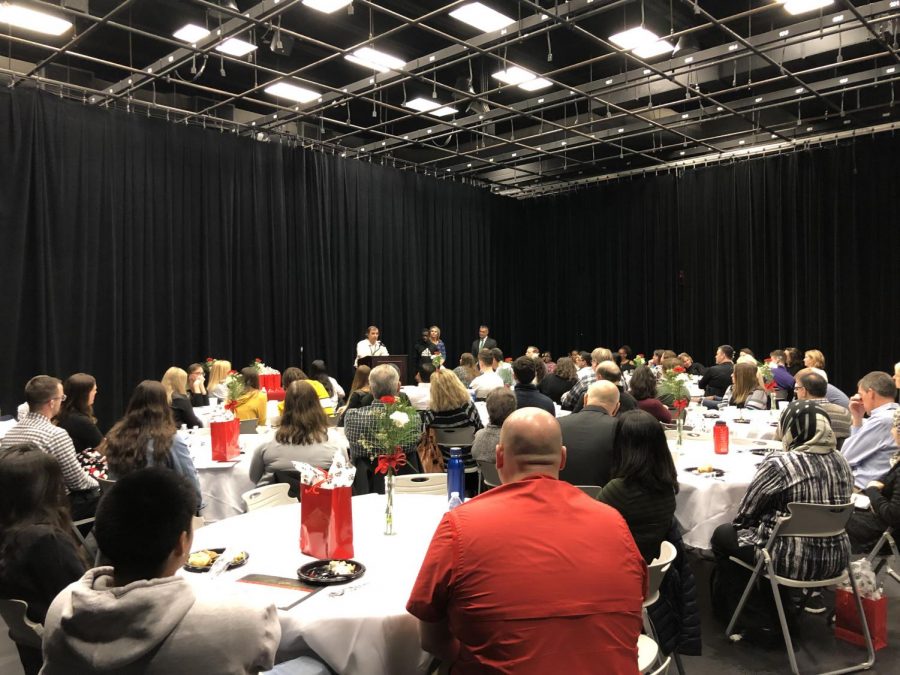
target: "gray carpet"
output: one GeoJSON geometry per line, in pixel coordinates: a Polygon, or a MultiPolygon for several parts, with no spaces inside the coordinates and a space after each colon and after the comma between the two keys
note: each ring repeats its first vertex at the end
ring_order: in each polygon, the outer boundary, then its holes
{"type": "MultiPolygon", "coordinates": [[[[703,675],[791,673],[786,651],[783,646],[769,649],[757,646],[744,641],[732,643],[724,635],[725,628],[713,618],[709,590],[709,577],[714,563],[689,554],[697,580],[699,604],[702,612],[703,652],[702,657],[682,657],[685,672],[691,675],[703,675]]],[[[826,624],[824,615],[805,614],[799,622],[797,630],[792,633],[800,673],[817,673],[844,667],[866,660],[866,650],[836,639],[831,626],[826,624]]],[[[875,666],[867,672],[895,675],[900,671],[900,584],[886,576],[883,581],[888,600],[888,647],[876,652],[875,666]]],[[[828,604],[833,605],[833,595],[829,592],[826,596],[828,604]]],[[[673,664],[669,675],[677,672],[673,664]]]]}

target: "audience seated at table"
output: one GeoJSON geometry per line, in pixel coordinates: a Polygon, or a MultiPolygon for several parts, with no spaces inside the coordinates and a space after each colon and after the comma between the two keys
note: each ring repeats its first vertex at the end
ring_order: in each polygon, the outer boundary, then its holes
{"type": "MultiPolygon", "coordinates": [[[[751,565],[755,564],[760,548],[767,544],[778,517],[787,514],[787,503],[845,504],[850,501],[853,479],[849,464],[836,449],[835,439],[827,414],[817,404],[807,401],[793,401],[782,413],[779,424],[784,450],[768,454],[760,464],[741,502],[733,523],[719,526],[712,536],[711,544],[716,561],[712,600],[716,616],[724,623],[728,622],[750,577],[751,572],[729,560],[729,556],[734,556],[751,565]]],[[[771,551],[777,574],[800,580],[813,580],[837,576],[848,565],[850,548],[846,532],[832,537],[779,538],[771,551]]],[[[751,595],[741,617],[739,628],[748,629],[750,638],[780,635],[771,587],[762,583],[751,595]]]]}
{"type": "Polygon", "coordinates": [[[191,403],[186,391],[187,381],[187,374],[183,369],[176,367],[170,367],[165,373],[161,381],[165,389],[167,399],[171,408],[174,422],[176,427],[201,428],[202,424],[193,411],[191,403]]]}
{"type": "Polygon", "coordinates": [[[698,385],[705,393],[705,397],[709,400],[713,407],[717,407],[717,403],[721,400],[731,383],[731,377],[733,370],[733,361],[734,349],[729,345],[720,345],[717,350],[715,356],[715,365],[709,367],[699,380],[698,385]]]}
{"type": "Polygon", "coordinates": [[[798,348],[794,347],[784,347],[785,357],[785,366],[790,374],[796,377],[797,372],[804,367],[802,354],[798,348]]]}
{"type": "Polygon", "coordinates": [[[637,367],[633,372],[630,383],[630,393],[636,399],[638,408],[650,414],[662,423],[672,423],[672,416],[667,407],[657,399],[657,381],[656,377],[650,368],[645,365],[637,367]]]}
{"type": "Polygon", "coordinates": [[[893,411],[891,432],[898,449],[890,459],[890,470],[884,475],[875,480],[869,481],[864,491],[870,502],[870,508],[865,510],[855,509],[847,525],[847,529],[853,553],[868,553],[888,527],[894,528],[896,534],[900,535],[900,408],[893,411]]]}
{"type": "Polygon", "coordinates": [[[560,401],[562,409],[573,410],[582,402],[588,387],[597,380],[596,370],[601,362],[612,360],[612,355],[609,349],[602,347],[597,347],[589,354],[585,352],[579,353],[579,362],[575,364],[581,366],[576,374],[577,381],[573,387],[561,397],[560,401]]]}
{"type": "MultiPolygon", "coordinates": [[[[483,427],[480,415],[467,390],[452,371],[442,368],[431,377],[431,408],[423,413],[423,422],[427,428],[444,429],[472,427],[476,432],[483,427]]],[[[477,467],[471,453],[471,448],[462,448],[462,455],[465,467],[470,470],[467,480],[467,489],[475,489],[476,485],[473,480],[478,474],[472,473],[477,467]]],[[[450,457],[449,447],[440,446],[446,464],[450,457]]]]}
{"type": "Polygon", "coordinates": [[[826,363],[824,353],[817,349],[806,350],[804,354],[803,362],[803,366],[807,368],[816,368],[824,371],[826,367],[826,363]]]}
{"type": "MultiPolygon", "coordinates": [[[[597,381],[601,380],[610,382],[615,385],[619,392],[619,412],[624,412],[638,408],[637,402],[633,395],[623,388],[622,383],[622,373],[615,361],[607,360],[593,366],[597,381]]],[[[581,400],[577,401],[572,408],[573,413],[579,412],[583,408],[584,402],[584,395],[581,400]]]]}
{"type": "Polygon", "coordinates": [[[505,420],[517,407],[515,394],[505,387],[493,390],[489,393],[485,403],[488,415],[489,424],[475,433],[471,453],[473,460],[494,463],[496,458],[496,446],[499,442],[501,428],[505,420]]]}
{"type": "Polygon", "coordinates": [[[613,445],[610,478],[598,496],[599,500],[617,509],[624,518],[644,559],[648,564],[659,556],[661,542],[666,539],[672,525],[675,509],[675,497],[679,489],[676,471],[663,429],[653,416],[641,409],[623,413],[618,417],[613,445]]]}
{"type": "Polygon", "coordinates": [[[758,373],[757,363],[754,359],[752,364],[748,362],[739,362],[735,365],[731,375],[732,383],[726,391],[719,406],[721,408],[730,406],[756,410],[766,410],[769,406],[769,401],[765,390],[760,383],[758,373]]]}
{"type": "Polygon", "coordinates": [[[373,397],[369,388],[368,380],[371,370],[369,366],[361,363],[356,369],[350,390],[350,394],[346,404],[337,411],[341,415],[340,422],[340,426],[344,426],[344,418],[346,411],[350,409],[364,407],[369,405],[373,402],[373,397]]]}
{"type": "Polygon", "coordinates": [[[218,398],[219,400],[224,401],[228,398],[228,392],[225,381],[232,369],[230,361],[224,360],[215,360],[210,368],[210,375],[207,389],[210,395],[218,398]]]}
{"type": "Polygon", "coordinates": [[[421,360],[416,367],[415,379],[416,385],[401,388],[407,396],[410,402],[417,410],[422,411],[429,409],[430,405],[430,400],[431,380],[435,370],[434,364],[428,360],[421,360]]]}
{"type": "Polygon", "coordinates": [[[471,383],[479,374],[476,365],[475,359],[470,352],[465,352],[460,356],[459,365],[453,371],[465,386],[469,387],[471,383]]]}
{"type": "Polygon", "coordinates": [[[241,372],[244,387],[242,392],[235,401],[234,414],[239,420],[247,420],[256,419],[259,425],[265,425],[267,413],[267,395],[259,390],[259,378],[257,370],[253,367],[244,367],[241,372]]]}
{"type": "Polygon", "coordinates": [[[617,351],[615,361],[622,372],[630,371],[635,369],[635,365],[632,360],[633,353],[631,347],[627,345],[622,345],[617,351]]]}
{"type": "Polygon", "coordinates": [[[178,435],[166,397],[166,391],[161,383],[151,380],[144,380],[135,388],[123,418],[114,425],[107,435],[106,452],[111,480],[117,480],[133,472],[149,466],[166,467],[183,476],[193,485],[198,497],[200,493],[198,476],[185,441],[178,435]]]}
{"type": "Polygon", "coordinates": [[[348,443],[343,434],[328,426],[326,416],[319,399],[310,381],[296,380],[287,387],[284,403],[284,410],[274,440],[269,441],[257,448],[253,455],[249,470],[250,479],[260,486],[276,482],[275,471],[295,472],[292,462],[304,462],[325,470],[330,469],[335,453],[340,452],[347,456],[348,443]]]}
{"type": "Polygon", "coordinates": [[[818,374],[824,378],[826,382],[826,400],[831,403],[841,406],[849,410],[850,404],[850,398],[842,391],[829,382],[827,373],[823,369],[812,367],[807,369],[818,374]]]}
{"type": "Polygon", "coordinates": [[[343,403],[346,397],[345,391],[337,381],[328,374],[326,363],[322,360],[318,359],[313,361],[310,365],[309,370],[309,379],[319,381],[325,388],[332,400],[332,408],[336,409],[343,403]]]}
{"type": "Polygon", "coordinates": [[[696,377],[702,377],[706,370],[706,367],[701,363],[694,361],[692,357],[686,352],[683,352],[677,355],[679,359],[681,359],[683,365],[688,375],[696,377]]]}
{"type": "Polygon", "coordinates": [[[551,374],[556,371],[557,363],[553,361],[551,352],[545,351],[540,354],[540,357],[546,368],[547,374],[551,374]]]}
{"type": "MultiPolygon", "coordinates": [[[[333,399],[328,393],[324,386],[320,381],[310,379],[304,371],[300,368],[291,366],[285,369],[282,374],[282,387],[286,393],[292,383],[296,381],[305,381],[312,387],[316,394],[320,404],[324,411],[326,416],[330,416],[334,415],[333,399]]],[[[280,413],[284,410],[284,401],[278,402],[278,409],[280,413]]],[[[277,424],[277,421],[273,421],[273,426],[277,424]]]]}
{"type": "Polygon", "coordinates": [[[92,517],[100,496],[98,482],[81,466],[71,439],[65,430],[52,424],[51,420],[57,416],[66,397],[61,382],[56,378],[45,375],[39,375],[30,379],[25,388],[25,397],[29,412],[19,418],[19,422],[6,433],[0,444],[3,449],[26,443],[33,443],[55,458],[60,465],[73,519],[78,520],[92,517]]]}
{"type": "Polygon", "coordinates": [[[81,373],[77,373],[68,377],[63,384],[65,399],[62,403],[59,412],[53,421],[58,427],[65,429],[72,441],[78,461],[88,474],[95,478],[107,478],[107,467],[105,457],[96,450],[102,444],[104,437],[97,425],[93,412],[93,405],[97,392],[96,382],[92,375],[81,373]]]}
{"type": "Polygon", "coordinates": [[[100,549],[112,566],[93,568],[58,594],[47,613],[44,637],[45,675],[99,672],[135,672],[150,675],[176,673],[253,673],[272,668],[282,632],[275,607],[242,602],[211,588],[201,590],[176,574],[190,554],[193,539],[192,520],[200,502],[190,483],[173,472],[154,467],[125,475],[107,492],[97,512],[95,530],[100,549]]]}
{"type": "Polygon", "coordinates": [[[553,401],[539,391],[535,383],[536,367],[536,361],[527,355],[517,358],[513,363],[513,371],[515,382],[514,392],[517,400],[517,408],[534,407],[542,409],[555,416],[555,407],[553,401]]]}
{"type": "MultiPolygon", "coordinates": [[[[842,449],[843,444],[849,436],[852,418],[847,408],[831,403],[826,399],[827,383],[823,377],[813,369],[805,368],[797,372],[794,388],[796,399],[813,401],[825,411],[828,417],[836,438],[837,448],[842,449]]],[[[780,438],[776,432],[776,439],[780,438]]]]}
{"type": "Polygon", "coordinates": [[[871,482],[886,474],[890,468],[890,459],[898,449],[891,431],[894,412],[899,407],[895,400],[897,389],[890,375],[886,372],[872,371],[858,381],[858,391],[851,402],[850,411],[852,420],[849,438],[845,441],[841,451],[853,470],[855,485],[862,490],[871,482]]]}
{"type": "Polygon", "coordinates": [[[793,397],[793,391],[795,383],[795,376],[789,372],[785,365],[785,351],[777,349],[770,352],[770,357],[769,366],[776,384],[776,395],[778,400],[791,400],[793,397]]]}
{"type": "Polygon", "coordinates": [[[491,349],[482,349],[478,355],[478,363],[480,375],[472,380],[469,387],[475,391],[477,399],[481,400],[485,399],[489,392],[496,388],[505,386],[503,381],[499,375],[494,371],[494,357],[491,349]]]}
{"type": "Polygon", "coordinates": [[[554,403],[559,404],[561,396],[571,389],[577,382],[575,365],[571,358],[567,357],[561,357],[556,364],[554,372],[548,373],[541,382],[539,387],[540,391],[551,399],[554,403]]]}
{"type": "Polygon", "coordinates": [[[209,405],[209,394],[205,385],[205,376],[202,363],[192,363],[187,370],[188,376],[187,388],[190,402],[193,407],[204,407],[209,405]]]}
{"type": "MultiPolygon", "coordinates": [[[[74,533],[60,465],[52,456],[31,443],[24,443],[0,450],[0,598],[24,600],[28,604],[27,618],[42,625],[53,598],[65,587],[82,576],[87,567],[87,559],[74,533]]],[[[25,675],[36,675],[42,666],[42,657],[39,649],[17,644],[25,675]]]]}
{"type": "Polygon", "coordinates": [[[515,411],[504,422],[496,455],[502,485],[462,504],[444,516],[435,532],[407,604],[407,610],[419,619],[421,646],[460,672],[590,673],[599,671],[621,674],[637,674],[637,642],[641,629],[641,607],[647,584],[647,570],[624,520],[615,510],[592,499],[572,485],[558,479],[559,468],[566,461],[557,420],[545,411],[529,408],[515,411]]]}
{"type": "Polygon", "coordinates": [[[603,486],[609,481],[613,454],[613,445],[617,423],[615,416],[619,411],[619,390],[612,382],[602,380],[591,384],[586,393],[587,403],[580,411],[559,419],[564,447],[567,449],[565,466],[560,469],[560,479],[576,485],[588,485],[603,486]]]}
{"type": "MultiPolygon", "coordinates": [[[[374,492],[384,493],[384,482],[383,475],[374,473],[372,467],[372,457],[379,445],[375,434],[379,417],[384,414],[384,408],[387,403],[392,403],[401,398],[399,376],[397,369],[390,364],[383,364],[372,369],[369,375],[369,386],[374,400],[369,406],[346,410],[344,430],[349,443],[350,457],[357,469],[353,492],[358,495],[374,492]]],[[[420,467],[415,442],[402,448],[406,455],[407,464],[400,469],[398,473],[420,473],[420,467]]]]}

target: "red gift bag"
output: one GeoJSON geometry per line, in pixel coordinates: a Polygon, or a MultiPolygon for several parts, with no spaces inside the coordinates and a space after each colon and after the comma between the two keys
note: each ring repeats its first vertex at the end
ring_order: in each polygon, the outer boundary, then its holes
{"type": "Polygon", "coordinates": [[[279,387],[277,388],[271,388],[267,390],[267,400],[272,401],[283,401],[285,398],[285,390],[279,387]]]}
{"type": "Polygon", "coordinates": [[[348,559],[353,557],[353,531],[351,501],[352,487],[344,487],[333,489],[301,485],[301,524],[300,549],[303,554],[320,559],[348,559]]]}
{"type": "MultiPolygon", "coordinates": [[[[858,609],[852,592],[844,589],[836,589],[835,594],[835,637],[861,647],[866,647],[865,639],[859,618],[858,609]]],[[[867,624],[875,650],[881,649],[887,646],[887,597],[883,596],[877,600],[862,597],[862,602],[867,624]]]]}
{"type": "Polygon", "coordinates": [[[268,391],[275,389],[279,389],[281,386],[281,375],[277,373],[273,374],[269,374],[259,375],[259,379],[260,389],[265,389],[268,391]]]}
{"type": "Polygon", "coordinates": [[[240,452],[239,442],[240,424],[238,418],[227,422],[214,422],[210,423],[212,458],[215,461],[227,461],[239,456],[240,452]]]}

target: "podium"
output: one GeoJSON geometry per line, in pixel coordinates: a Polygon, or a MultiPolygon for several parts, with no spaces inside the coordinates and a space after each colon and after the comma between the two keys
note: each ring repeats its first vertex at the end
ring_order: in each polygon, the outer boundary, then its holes
{"type": "Polygon", "coordinates": [[[408,383],[407,378],[407,367],[408,357],[405,353],[400,355],[370,356],[360,357],[358,360],[358,365],[367,365],[371,368],[385,364],[389,364],[393,366],[398,370],[400,379],[400,384],[404,385],[408,383]]]}

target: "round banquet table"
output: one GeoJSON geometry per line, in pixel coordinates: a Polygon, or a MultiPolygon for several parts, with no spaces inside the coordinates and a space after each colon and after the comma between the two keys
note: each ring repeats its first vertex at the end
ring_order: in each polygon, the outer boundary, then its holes
{"type": "Polygon", "coordinates": [[[759,463],[765,458],[755,453],[781,448],[781,443],[770,440],[759,440],[730,437],[729,454],[715,455],[712,435],[694,432],[684,432],[683,445],[679,448],[675,439],[675,431],[666,431],[668,442],[677,469],[680,489],[676,499],[676,517],[682,529],[685,544],[698,549],[709,549],[711,535],[717,526],[732,521],[759,463]],[[710,465],[725,472],[720,478],[711,473],[699,474],[687,470],[705,465],[710,465]]]}
{"type": "MultiPolygon", "coordinates": [[[[419,648],[418,620],[406,612],[405,606],[434,530],[447,508],[446,496],[394,494],[395,536],[383,535],[385,496],[372,494],[352,498],[354,529],[354,559],[366,566],[366,573],[362,577],[346,585],[326,587],[289,610],[278,610],[282,633],[278,661],[290,659],[311,649],[338,674],[391,675],[424,673],[433,658],[419,648]],[[346,589],[343,595],[331,595],[337,589],[346,589]]],[[[209,593],[243,595],[246,602],[265,602],[254,585],[235,582],[244,575],[254,573],[295,578],[297,568],[313,559],[301,554],[299,549],[300,503],[261,509],[198,529],[195,533],[193,549],[226,547],[249,552],[248,564],[211,579],[205,574],[178,572],[209,593]]]]}

